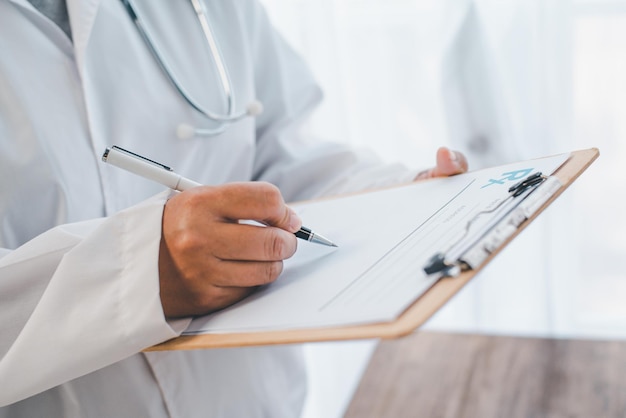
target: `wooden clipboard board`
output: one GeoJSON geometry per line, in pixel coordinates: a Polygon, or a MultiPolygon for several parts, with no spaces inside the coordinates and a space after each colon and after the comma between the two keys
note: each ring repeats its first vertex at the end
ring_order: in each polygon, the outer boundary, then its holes
{"type": "Polygon", "coordinates": [[[391,322],[332,327],[248,332],[216,334],[184,335],[151,347],[143,351],[183,350],[285,344],[339,340],[372,339],[378,338],[387,339],[396,338],[408,335],[423,324],[478,273],[511,241],[541,213],[588,168],[599,155],[597,147],[572,152],[569,158],[554,174],[561,181],[562,185],[545,204],[540,207],[530,218],[520,225],[516,232],[486,259],[481,266],[476,269],[463,272],[458,277],[441,279],[422,295],[396,319],[391,322]]]}

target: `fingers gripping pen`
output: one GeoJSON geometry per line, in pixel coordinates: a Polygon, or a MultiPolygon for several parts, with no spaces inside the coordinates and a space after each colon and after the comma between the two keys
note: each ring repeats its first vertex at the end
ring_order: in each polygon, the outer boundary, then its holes
{"type": "MultiPolygon", "coordinates": [[[[186,178],[176,173],[169,167],[157,162],[117,146],[113,146],[106,149],[102,156],[103,161],[143,177],[157,182],[175,190],[184,191],[196,187],[201,186],[201,184],[186,178]]],[[[310,242],[333,247],[337,247],[337,245],[306,227],[302,226],[299,231],[295,232],[296,237],[310,242]]]]}

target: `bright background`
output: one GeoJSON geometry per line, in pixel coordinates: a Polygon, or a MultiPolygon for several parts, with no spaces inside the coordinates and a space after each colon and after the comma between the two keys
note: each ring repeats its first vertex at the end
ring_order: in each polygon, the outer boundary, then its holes
{"type": "MultiPolygon", "coordinates": [[[[626,256],[626,203],[626,171],[621,168],[626,158],[626,0],[263,0],[273,21],[286,38],[308,61],[326,93],[326,102],[314,116],[310,129],[320,135],[375,149],[385,161],[401,161],[412,167],[432,167],[436,148],[445,144],[466,153],[472,169],[590,147],[599,147],[601,156],[570,189],[426,325],[426,329],[499,334],[612,339],[626,338],[626,277],[623,266],[626,256]]],[[[304,418],[341,417],[375,345],[373,341],[307,345],[311,392],[304,418]]]]}

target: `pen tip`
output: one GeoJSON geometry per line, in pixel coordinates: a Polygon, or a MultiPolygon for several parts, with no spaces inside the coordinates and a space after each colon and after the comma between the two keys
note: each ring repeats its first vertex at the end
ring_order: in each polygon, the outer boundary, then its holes
{"type": "Polygon", "coordinates": [[[311,240],[309,241],[316,243],[324,245],[330,247],[338,247],[337,245],[328,239],[318,234],[314,234],[311,240]]]}

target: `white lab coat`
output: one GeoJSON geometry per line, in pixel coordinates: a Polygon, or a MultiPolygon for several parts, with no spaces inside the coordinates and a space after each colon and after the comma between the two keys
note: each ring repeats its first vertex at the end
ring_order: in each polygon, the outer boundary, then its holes
{"type": "MultiPolygon", "coordinates": [[[[99,161],[106,147],[116,144],[170,165],[189,178],[209,184],[255,179],[278,184],[287,201],[410,179],[413,174],[402,167],[385,165],[342,147],[309,139],[302,132],[300,124],[322,96],[304,64],[272,29],[260,5],[254,0],[207,1],[209,17],[231,76],[239,109],[254,99],[262,100],[265,110],[257,119],[247,118],[230,126],[226,133],[210,138],[177,139],[174,132],[181,121],[203,128],[213,124],[192,110],[174,90],[153,60],[119,0],[67,0],[74,42],[25,0],[0,0],[0,407],[0,417],[294,417],[299,413],[305,394],[305,375],[298,347],[292,346],[140,354],[141,349],[179,335],[189,320],[166,321],[160,305],[157,262],[162,208],[168,194],[162,187],[99,161]]],[[[191,6],[182,1],[135,1],[138,12],[175,72],[195,98],[213,110],[226,110],[214,67],[191,6]]]]}

